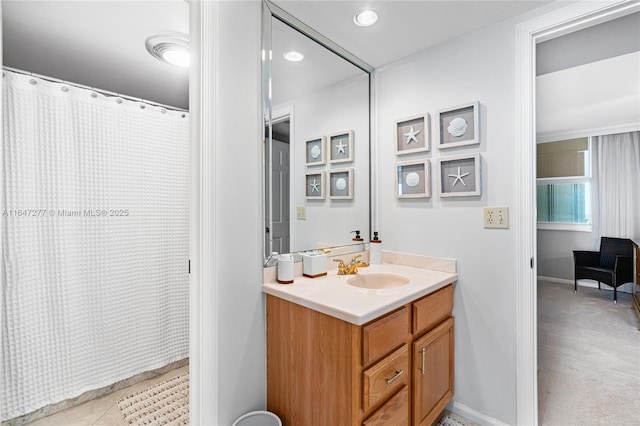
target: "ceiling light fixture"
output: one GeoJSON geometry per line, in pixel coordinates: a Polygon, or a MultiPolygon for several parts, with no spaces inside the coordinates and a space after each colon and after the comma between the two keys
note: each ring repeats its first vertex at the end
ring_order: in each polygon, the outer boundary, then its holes
{"type": "Polygon", "coordinates": [[[354,23],[359,26],[369,26],[374,24],[378,21],[378,16],[376,12],[372,10],[365,9],[357,12],[353,18],[354,23]]]}
{"type": "Polygon", "coordinates": [[[288,52],[287,52],[283,55],[286,60],[293,62],[298,62],[303,60],[305,56],[301,53],[296,51],[290,51],[288,52]]]}
{"type": "Polygon", "coordinates": [[[190,60],[188,39],[186,35],[156,35],[146,39],[145,44],[147,50],[152,56],[161,61],[167,63],[180,67],[187,68],[189,67],[190,60]]]}

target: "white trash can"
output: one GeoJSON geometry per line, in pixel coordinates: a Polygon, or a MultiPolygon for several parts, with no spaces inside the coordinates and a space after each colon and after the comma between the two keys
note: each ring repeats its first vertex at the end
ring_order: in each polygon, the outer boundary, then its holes
{"type": "Polygon", "coordinates": [[[232,426],[282,426],[281,420],[274,414],[270,412],[266,411],[255,411],[246,414],[242,416],[235,421],[232,426]]]}

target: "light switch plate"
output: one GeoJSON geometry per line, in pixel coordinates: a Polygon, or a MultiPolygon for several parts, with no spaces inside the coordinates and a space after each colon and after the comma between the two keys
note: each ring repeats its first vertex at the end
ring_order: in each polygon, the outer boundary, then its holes
{"type": "Polygon", "coordinates": [[[306,220],[306,207],[304,206],[298,206],[296,212],[296,216],[298,220],[306,220]]]}
{"type": "Polygon", "coordinates": [[[484,219],[484,228],[502,228],[506,229],[509,228],[509,207],[485,207],[483,215],[484,219]]]}

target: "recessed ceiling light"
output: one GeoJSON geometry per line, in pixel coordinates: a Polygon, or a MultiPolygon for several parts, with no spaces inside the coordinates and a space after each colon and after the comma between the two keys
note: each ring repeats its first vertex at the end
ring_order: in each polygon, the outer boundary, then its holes
{"type": "Polygon", "coordinates": [[[355,14],[353,19],[355,24],[359,26],[368,26],[372,25],[377,22],[378,16],[376,12],[372,10],[361,10],[355,14]]]}
{"type": "Polygon", "coordinates": [[[153,56],[160,61],[181,67],[188,68],[190,60],[189,55],[189,44],[186,34],[185,36],[173,35],[156,35],[146,39],[145,44],[147,51],[153,56]]]}
{"type": "Polygon", "coordinates": [[[304,56],[302,53],[295,51],[290,51],[288,52],[287,52],[283,55],[286,60],[293,62],[298,62],[302,60],[303,60],[304,56]]]}

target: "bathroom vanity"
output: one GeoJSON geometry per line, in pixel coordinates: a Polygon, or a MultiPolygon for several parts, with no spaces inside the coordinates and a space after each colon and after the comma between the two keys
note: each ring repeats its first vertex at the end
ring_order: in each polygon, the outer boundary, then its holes
{"type": "MultiPolygon", "coordinates": [[[[263,284],[263,290],[267,295],[267,407],[282,419],[285,425],[432,425],[453,396],[454,376],[454,349],[453,284],[457,278],[454,261],[442,271],[424,268],[424,257],[405,255],[397,256],[386,254],[387,261],[405,260],[413,266],[386,263],[361,269],[362,277],[402,277],[406,282],[395,287],[363,288],[347,282],[354,276],[337,276],[333,270],[327,277],[315,279],[299,277],[293,285],[263,284]]],[[[379,287],[380,283],[373,280],[374,286],[379,287]]]]}

